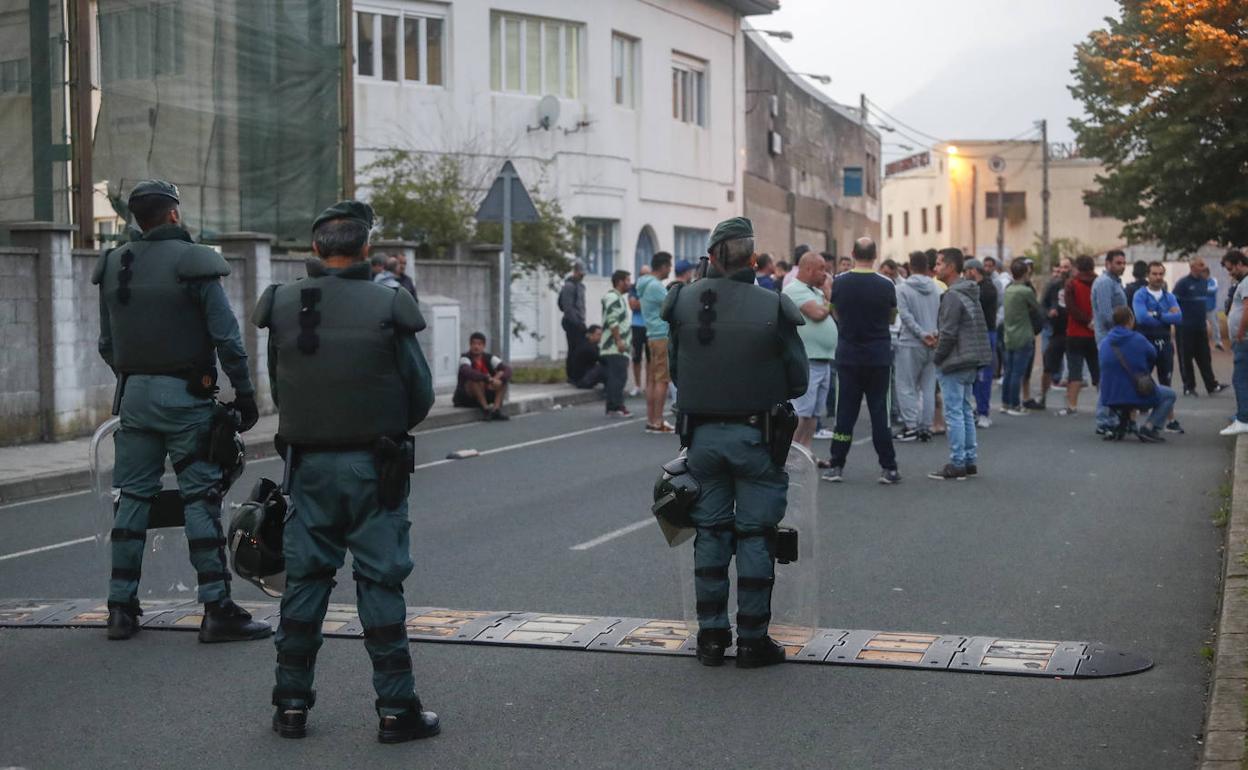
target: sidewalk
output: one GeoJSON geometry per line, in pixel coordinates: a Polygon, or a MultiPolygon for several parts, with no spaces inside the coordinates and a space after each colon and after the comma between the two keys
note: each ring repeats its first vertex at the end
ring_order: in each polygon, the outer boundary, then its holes
{"type": "MultiPolygon", "coordinates": [[[[85,490],[91,485],[88,461],[90,437],[61,442],[0,447],[0,505],[38,497],[85,490]]],[[[568,406],[594,402],[601,398],[598,390],[579,390],[569,385],[559,384],[542,385],[515,384],[511,386],[510,398],[503,411],[510,416],[549,409],[558,406],[568,406]]],[[[450,405],[451,393],[438,394],[435,404],[427,418],[416,428],[416,432],[475,422],[482,418],[478,409],[456,409],[450,405]]],[[[273,438],[277,428],[276,414],[262,416],[254,428],[243,435],[247,448],[248,459],[258,459],[274,455],[273,438]]]]}

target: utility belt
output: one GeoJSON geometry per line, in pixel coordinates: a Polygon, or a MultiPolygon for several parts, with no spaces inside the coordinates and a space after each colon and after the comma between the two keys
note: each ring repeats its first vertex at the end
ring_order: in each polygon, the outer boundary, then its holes
{"type": "Polygon", "coordinates": [[[129,377],[137,375],[171,377],[185,381],[188,393],[198,398],[214,398],[218,391],[218,372],[215,364],[207,364],[201,367],[170,371],[148,371],[118,372],[112,411],[112,415],[118,415],[126,383],[129,377]]]}
{"type": "Polygon", "coordinates": [[[290,494],[292,477],[301,455],[334,452],[368,451],[372,453],[378,475],[378,500],[382,508],[389,509],[397,508],[405,496],[407,478],[415,471],[415,438],[407,434],[398,434],[391,436],[382,436],[372,441],[336,444],[296,445],[289,444],[280,434],[273,437],[277,452],[287,460],[282,488],[284,494],[290,494]]]}
{"type": "Polygon", "coordinates": [[[695,429],[702,425],[713,423],[748,425],[759,429],[762,435],[762,441],[767,447],[773,463],[781,467],[785,465],[790,447],[798,424],[798,419],[790,402],[780,402],[767,411],[740,415],[726,415],[698,414],[682,412],[677,415],[676,430],[682,446],[690,449],[695,429]]]}

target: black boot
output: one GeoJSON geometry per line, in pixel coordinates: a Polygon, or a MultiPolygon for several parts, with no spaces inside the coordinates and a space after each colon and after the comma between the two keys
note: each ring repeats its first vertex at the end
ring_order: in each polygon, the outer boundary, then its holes
{"type": "MultiPolygon", "coordinates": [[[[396,715],[380,715],[378,739],[382,743],[398,743],[431,737],[440,733],[440,722],[437,714],[431,711],[424,711],[418,697],[404,703],[406,710],[396,715]]],[[[385,702],[380,698],[377,702],[379,710],[385,702]]]]}
{"type": "Polygon", "coordinates": [[[278,705],[274,714],[272,722],[272,729],[284,738],[297,739],[304,738],[306,734],[308,708],[304,706],[288,706],[278,705]]]}
{"type": "Polygon", "coordinates": [[[714,667],[723,665],[725,652],[732,642],[732,637],[729,629],[710,628],[699,630],[697,638],[696,658],[702,665],[714,667]]]}
{"type": "Polygon", "coordinates": [[[199,642],[207,643],[256,640],[269,637],[272,633],[272,629],[268,624],[253,620],[248,612],[234,603],[231,598],[227,597],[221,600],[206,603],[204,615],[199,632],[199,642]]]}
{"type": "Polygon", "coordinates": [[[128,603],[108,602],[107,639],[112,640],[126,640],[138,633],[140,629],[138,617],[143,614],[136,599],[128,603]]]}
{"type": "Polygon", "coordinates": [[[785,648],[766,635],[757,639],[744,639],[738,638],[737,643],[736,664],[737,668],[755,668],[773,665],[784,662],[786,657],[785,648]]]}

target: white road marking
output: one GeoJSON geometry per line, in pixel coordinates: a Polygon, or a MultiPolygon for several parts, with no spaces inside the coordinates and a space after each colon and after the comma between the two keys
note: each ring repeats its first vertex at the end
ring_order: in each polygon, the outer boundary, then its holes
{"type": "MultiPolygon", "coordinates": [[[[506,446],[480,451],[477,456],[481,457],[543,444],[638,423],[642,420],[636,418],[618,422],[541,438],[506,446]]],[[[463,462],[450,459],[442,459],[417,465],[416,470],[440,466],[454,462],[463,462]]]]}
{"type": "Polygon", "coordinates": [[[652,517],[625,526],[593,539],[570,547],[570,550],[574,550],[581,551],[589,549],[656,523],[656,519],[652,517]]]}
{"type": "Polygon", "coordinates": [[[91,494],[91,490],[79,490],[81,491],[60,493],[41,497],[20,500],[0,505],[0,510],[11,507],[21,506],[45,502],[82,495],[91,494]]]}
{"type": "Polygon", "coordinates": [[[8,560],[62,548],[94,541],[95,536],[90,536],[77,539],[44,546],[8,554],[0,555],[0,562],[8,560]]]}

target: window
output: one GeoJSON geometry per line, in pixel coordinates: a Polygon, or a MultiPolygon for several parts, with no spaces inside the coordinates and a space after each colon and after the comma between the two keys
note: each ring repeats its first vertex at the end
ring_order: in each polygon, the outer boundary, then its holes
{"type": "Polygon", "coordinates": [[[843,171],[843,195],[846,197],[861,197],[863,194],[863,167],[845,167],[843,171]]]}
{"type": "Polygon", "coordinates": [[[635,107],[635,80],[637,39],[613,33],[612,43],[613,92],[615,104],[629,108],[635,107]]]}
{"type": "Polygon", "coordinates": [[[891,213],[886,216],[886,235],[889,239],[893,237],[893,217],[891,213]]]}
{"type": "Polygon", "coordinates": [[[614,265],[616,254],[616,232],[618,220],[579,218],[577,221],[582,231],[581,253],[577,256],[586,264],[586,272],[593,275],[610,276],[614,270],[614,265]]]}
{"type": "Polygon", "coordinates": [[[682,227],[675,227],[674,232],[674,256],[676,260],[684,259],[695,262],[707,254],[707,247],[710,235],[710,230],[682,227]]]}
{"type": "MultiPolygon", "coordinates": [[[[1005,218],[1012,220],[1020,220],[1026,218],[1025,201],[1025,192],[1005,192],[1005,218]]],[[[999,209],[998,205],[999,193],[995,192],[987,192],[985,200],[985,217],[989,219],[995,219],[999,217],[999,209]]]]}
{"type": "Polygon", "coordinates": [[[379,78],[384,81],[418,83],[441,86],[444,82],[444,41],[445,19],[434,16],[358,11],[356,15],[356,75],[363,78],[379,78]]]}
{"type": "Polygon", "coordinates": [[[921,232],[925,235],[928,231],[928,223],[927,208],[923,207],[921,210],[921,232]]]}
{"type": "Polygon", "coordinates": [[[678,121],[702,126],[706,126],[706,62],[688,57],[674,54],[672,64],[672,95],[673,117],[678,121]]]}
{"type": "Polygon", "coordinates": [[[942,205],[939,204],[935,206],[935,232],[940,233],[942,230],[942,205]]]}
{"type": "MultiPolygon", "coordinates": [[[[185,71],[184,32],[180,6],[168,3],[126,9],[99,15],[99,68],[102,84],[108,85],[118,81],[153,78],[162,75],[181,75],[185,71]]],[[[25,68],[27,84],[29,79],[29,61],[16,62],[25,68]]],[[[0,64],[0,72],[4,72],[10,63],[0,64]]]]}
{"type": "Polygon", "coordinates": [[[903,212],[903,236],[909,236],[909,216],[908,211],[903,212]]]}
{"type": "Polygon", "coordinates": [[[17,94],[28,93],[30,89],[30,58],[22,58],[0,62],[0,94],[17,94]]]}
{"type": "Polygon", "coordinates": [[[581,25],[557,20],[493,13],[491,19],[491,89],[495,91],[536,95],[550,94],[571,99],[579,98],[579,90],[581,25]]]}

